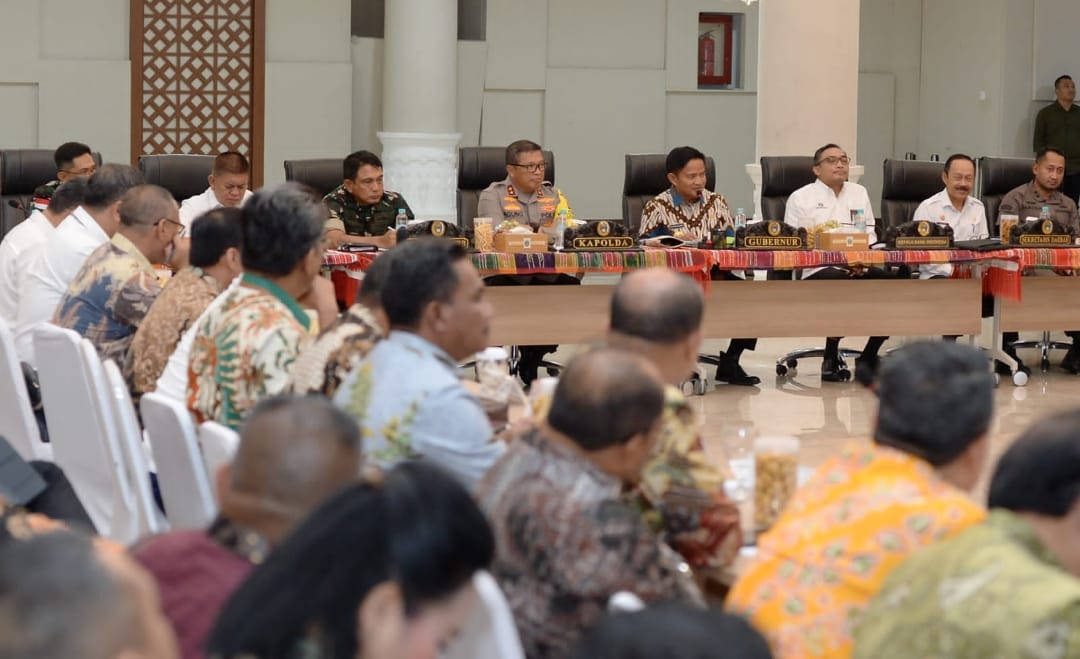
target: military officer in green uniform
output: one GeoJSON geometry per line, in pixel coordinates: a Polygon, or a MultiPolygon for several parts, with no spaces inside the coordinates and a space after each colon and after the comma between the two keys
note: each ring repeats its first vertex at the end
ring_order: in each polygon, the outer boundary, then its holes
{"type": "Polygon", "coordinates": [[[373,153],[361,150],[351,154],[343,160],[344,182],[324,197],[330,213],[325,225],[325,235],[334,245],[349,244],[361,244],[389,248],[396,244],[395,222],[399,211],[403,209],[409,219],[413,219],[414,215],[404,198],[398,193],[384,190],[383,166],[381,160],[373,153]]]}
{"type": "Polygon", "coordinates": [[[72,178],[79,177],[88,177],[94,173],[97,165],[93,157],[91,148],[85,144],[77,142],[67,142],[58,147],[54,153],[54,159],[57,169],[57,178],[39,186],[33,191],[33,208],[25,209],[28,215],[35,209],[43,211],[48,207],[49,201],[57,188],[63,183],[72,178]]]}

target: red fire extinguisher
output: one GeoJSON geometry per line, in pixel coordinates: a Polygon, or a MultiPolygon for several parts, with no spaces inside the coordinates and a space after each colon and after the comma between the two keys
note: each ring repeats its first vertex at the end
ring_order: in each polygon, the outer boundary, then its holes
{"type": "Polygon", "coordinates": [[[715,45],[715,40],[711,37],[712,31],[703,33],[699,38],[699,50],[698,54],[699,64],[699,78],[710,78],[714,76],[715,45]]]}

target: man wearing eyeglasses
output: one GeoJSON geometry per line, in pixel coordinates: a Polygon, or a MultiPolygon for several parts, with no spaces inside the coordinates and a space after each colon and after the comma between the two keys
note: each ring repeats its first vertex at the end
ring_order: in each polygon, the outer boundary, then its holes
{"type": "Polygon", "coordinates": [[[383,248],[393,247],[396,243],[395,223],[398,211],[403,209],[409,220],[414,219],[414,214],[405,200],[399,193],[384,189],[383,163],[373,152],[361,150],[348,155],[343,162],[343,183],[323,198],[331,213],[325,224],[325,235],[332,245],[350,244],[373,245],[383,248]]]}
{"type": "MultiPolygon", "coordinates": [[[[490,217],[496,226],[507,221],[530,227],[535,231],[554,235],[555,229],[554,219],[560,203],[560,194],[545,178],[546,168],[541,145],[529,140],[519,140],[510,144],[505,150],[507,178],[493,183],[481,192],[478,200],[477,217],[490,217]]],[[[581,283],[578,278],[564,274],[540,274],[521,276],[498,275],[484,279],[487,285],[575,285],[581,283]]],[[[556,345],[520,346],[521,358],[517,365],[517,374],[528,387],[536,377],[540,363],[545,355],[556,350],[556,345]]]]}
{"type": "Polygon", "coordinates": [[[120,224],[112,238],[92,252],[70,284],[53,317],[53,324],[76,331],[90,341],[103,359],[113,359],[122,370],[131,389],[132,372],[129,350],[136,331],[160,292],[161,288],[152,263],[170,264],[184,228],[179,219],[179,208],[171,194],[163,188],[152,185],[141,185],[130,189],[124,196],[119,208],[120,224]]]}
{"type": "Polygon", "coordinates": [[[479,217],[490,217],[496,225],[504,221],[509,221],[530,226],[535,232],[545,228],[548,232],[554,231],[554,219],[560,199],[559,194],[549,182],[545,181],[546,167],[541,146],[529,140],[517,140],[506,148],[506,161],[507,179],[490,184],[479,196],[477,213],[479,217]]]}
{"type": "Polygon", "coordinates": [[[54,153],[54,159],[57,169],[57,178],[39,186],[33,191],[33,208],[27,210],[28,215],[33,209],[43,211],[48,207],[50,199],[55,191],[61,184],[74,177],[89,177],[96,171],[97,165],[92,155],[91,148],[85,144],[77,142],[67,142],[58,147],[54,153]]]}
{"type": "MultiPolygon", "coordinates": [[[[877,243],[873,212],[867,190],[859,184],[848,181],[850,162],[847,153],[838,145],[830,143],[817,149],[813,159],[813,172],[818,180],[795,191],[788,199],[785,212],[785,222],[797,228],[802,227],[812,234],[816,230],[844,229],[856,232],[857,216],[862,215],[869,244],[877,243]]],[[[801,279],[868,279],[889,278],[888,274],[879,268],[829,266],[820,268],[809,268],[802,272],[801,279]]],[[[871,382],[878,369],[878,352],[888,337],[870,337],[856,362],[856,378],[865,384],[871,382]]],[[[827,337],[821,375],[822,381],[837,382],[845,379],[840,367],[839,354],[840,337],[827,337]]]]}

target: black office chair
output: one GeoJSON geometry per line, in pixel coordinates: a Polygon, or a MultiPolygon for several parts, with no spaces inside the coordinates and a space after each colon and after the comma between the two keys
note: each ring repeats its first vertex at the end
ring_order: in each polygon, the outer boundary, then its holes
{"type": "Polygon", "coordinates": [[[883,171],[884,176],[879,220],[877,224],[878,239],[883,240],[887,230],[911,221],[919,205],[925,200],[941,191],[945,187],[942,178],[943,166],[941,162],[885,159],[883,171]]]}
{"type": "Polygon", "coordinates": [[[996,237],[1000,235],[998,213],[1001,201],[1009,191],[1033,180],[1034,158],[990,157],[980,157],[977,161],[977,197],[983,202],[989,227],[989,234],[996,237]]]}
{"type": "MultiPolygon", "coordinates": [[[[1001,200],[1010,190],[1032,181],[1034,176],[1032,169],[1035,162],[1033,158],[980,157],[978,161],[978,195],[984,205],[991,235],[1000,236],[998,217],[1001,200]]],[[[1072,348],[1072,343],[1053,341],[1049,331],[1044,331],[1039,341],[1016,341],[1011,344],[1012,349],[1038,349],[1040,356],[1040,365],[1043,372],[1049,369],[1049,350],[1068,350],[1072,348]]]]}
{"type": "Polygon", "coordinates": [[[204,193],[209,186],[208,177],[212,172],[215,155],[182,154],[158,154],[139,156],[138,167],[148,184],[158,185],[169,191],[179,204],[188,198],[204,193]]]}
{"type": "MultiPolygon", "coordinates": [[[[638,235],[644,207],[647,202],[670,187],[666,170],[666,154],[626,154],[622,206],[622,218],[632,236],[638,235]]],[[[700,395],[705,393],[707,380],[695,373],[691,379],[683,383],[684,390],[689,386],[691,392],[700,395]]],[[[711,191],[715,190],[715,163],[713,158],[706,156],[706,188],[711,191]]],[[[721,365],[718,355],[698,354],[697,362],[715,367],[721,365]]]]}
{"type": "MultiPolygon", "coordinates": [[[[622,214],[623,220],[632,236],[638,236],[644,206],[648,201],[668,188],[670,184],[666,177],[666,154],[625,154],[625,170],[622,203],[622,214]]],[[[715,164],[712,157],[706,157],[706,188],[711,191],[715,189],[715,164]]]]}
{"type": "Polygon", "coordinates": [[[321,196],[327,195],[344,182],[343,158],[324,158],[319,159],[284,160],[284,168],[286,181],[294,181],[308,186],[314,190],[321,196]]]}
{"type": "Polygon", "coordinates": [[[762,182],[761,201],[762,219],[784,221],[788,197],[799,188],[814,182],[816,178],[812,171],[813,161],[812,156],[762,156],[760,160],[762,182]]]}
{"type": "MultiPolygon", "coordinates": [[[[471,228],[476,215],[480,193],[492,183],[505,179],[507,175],[506,170],[505,147],[461,147],[459,151],[457,198],[458,226],[462,228],[471,228]]],[[[544,149],[542,153],[545,164],[545,181],[555,184],[555,160],[552,152],[544,149]]],[[[499,219],[493,218],[498,225],[499,219]]]]}
{"type": "MultiPolygon", "coordinates": [[[[0,151],[0,238],[29,215],[32,210],[34,189],[57,178],[57,169],[54,159],[54,149],[12,149],[0,151]],[[17,208],[12,206],[11,202],[18,204],[17,208]]],[[[101,165],[101,154],[95,151],[92,155],[97,165],[101,165]]]]}
{"type": "MultiPolygon", "coordinates": [[[[761,205],[763,220],[785,220],[786,204],[790,195],[800,188],[812,183],[817,179],[813,172],[813,158],[809,156],[762,156],[760,160],[762,180],[761,205]]],[[[825,356],[825,350],[823,346],[795,350],[787,353],[777,359],[775,367],[777,376],[783,377],[794,373],[799,359],[825,356]]],[[[769,270],[766,277],[771,280],[788,280],[793,278],[793,272],[769,270]]],[[[839,354],[842,369],[847,371],[845,357],[857,357],[862,353],[857,350],[841,348],[839,354]]]]}
{"type": "MultiPolygon", "coordinates": [[[[492,183],[503,180],[507,177],[505,153],[505,147],[460,147],[459,152],[457,198],[458,227],[471,229],[476,216],[480,193],[492,183]]],[[[553,153],[543,149],[542,154],[545,164],[545,180],[554,184],[555,164],[553,153]]],[[[547,370],[549,375],[556,375],[563,365],[549,360],[540,360],[539,367],[547,370]]],[[[519,346],[510,347],[510,365],[513,372],[521,358],[519,346]]],[[[502,218],[492,218],[496,226],[502,218]]]]}

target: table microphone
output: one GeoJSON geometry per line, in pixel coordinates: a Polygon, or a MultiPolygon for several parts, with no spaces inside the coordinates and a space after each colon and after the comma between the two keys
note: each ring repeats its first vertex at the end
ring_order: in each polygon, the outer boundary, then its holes
{"type": "Polygon", "coordinates": [[[14,199],[8,200],[8,205],[14,208],[25,212],[25,208],[18,200],[14,199]]]}

